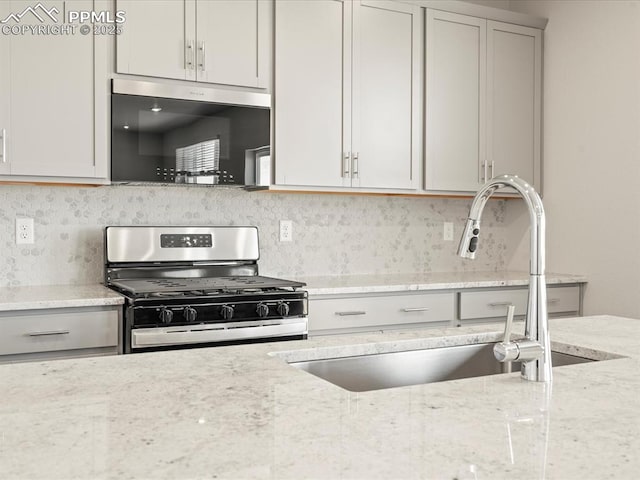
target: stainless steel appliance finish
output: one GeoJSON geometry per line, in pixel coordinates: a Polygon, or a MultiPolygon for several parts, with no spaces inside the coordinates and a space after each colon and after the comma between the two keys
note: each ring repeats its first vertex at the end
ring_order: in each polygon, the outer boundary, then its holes
{"type": "Polygon", "coordinates": [[[123,351],[127,353],[199,346],[213,346],[274,340],[306,339],[308,330],[307,307],[307,293],[301,289],[305,283],[258,275],[257,261],[259,257],[257,228],[242,226],[218,227],[114,227],[105,228],[106,259],[105,284],[125,295],[123,338],[123,351]]]}
{"type": "Polygon", "coordinates": [[[204,262],[227,261],[254,261],[259,259],[258,229],[254,226],[238,227],[108,227],[106,231],[106,259],[108,263],[131,262],[170,262],[193,261],[204,262]],[[173,242],[174,246],[163,247],[163,243],[168,246],[173,242]]]}
{"type": "Polygon", "coordinates": [[[490,180],[479,190],[472,202],[468,219],[459,245],[458,254],[463,257],[471,259],[475,258],[480,229],[480,219],[487,200],[500,188],[513,188],[524,200],[530,215],[530,268],[528,304],[525,321],[525,340],[512,342],[508,338],[512,316],[507,318],[504,341],[496,345],[495,353],[498,360],[504,362],[518,360],[522,361],[522,377],[527,380],[546,382],[552,382],[552,364],[548,323],[545,271],[545,213],[541,199],[533,187],[519,177],[512,175],[501,175],[490,180]]]}
{"type": "Polygon", "coordinates": [[[284,318],[275,320],[268,320],[257,322],[250,321],[203,324],[195,326],[161,327],[155,328],[137,329],[132,332],[131,345],[132,349],[149,347],[172,346],[191,344],[208,344],[218,342],[274,338],[286,336],[302,336],[307,334],[306,323],[295,318],[289,319],[284,318]]]}
{"type": "Polygon", "coordinates": [[[181,84],[114,79],[112,83],[111,110],[111,182],[141,184],[155,183],[198,186],[224,185],[229,186],[250,186],[255,188],[259,179],[262,186],[270,184],[270,143],[271,139],[270,116],[271,98],[269,94],[217,89],[203,86],[191,86],[181,84]],[[257,165],[255,154],[258,150],[267,161],[257,165]]]}
{"type": "Polygon", "coordinates": [[[271,94],[201,87],[181,84],[119,79],[112,79],[112,89],[113,93],[139,96],[188,100],[235,105],[269,108],[271,104],[271,94]]]}
{"type": "MultiPolygon", "coordinates": [[[[460,379],[504,373],[515,371],[520,367],[520,362],[502,363],[493,358],[493,344],[473,344],[468,345],[350,357],[289,363],[291,365],[350,391],[358,392],[460,379]]],[[[561,353],[552,352],[554,365],[558,366],[589,362],[593,360],[561,353]]]]}

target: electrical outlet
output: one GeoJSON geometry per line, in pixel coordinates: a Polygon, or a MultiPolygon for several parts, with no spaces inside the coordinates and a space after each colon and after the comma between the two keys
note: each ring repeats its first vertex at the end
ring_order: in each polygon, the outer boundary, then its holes
{"type": "Polygon", "coordinates": [[[281,220],[279,223],[279,234],[280,242],[292,242],[292,221],[288,220],[281,220]]]}
{"type": "Polygon", "coordinates": [[[34,244],[34,220],[31,218],[16,218],[16,244],[34,244]]]}
{"type": "Polygon", "coordinates": [[[445,242],[446,241],[453,241],[453,223],[451,222],[444,222],[443,237],[445,242]]]}

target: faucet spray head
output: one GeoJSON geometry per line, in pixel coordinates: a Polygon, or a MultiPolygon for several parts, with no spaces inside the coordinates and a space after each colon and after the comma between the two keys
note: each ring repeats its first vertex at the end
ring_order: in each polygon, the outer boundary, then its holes
{"type": "Polygon", "coordinates": [[[466,223],[460,242],[458,249],[458,255],[464,258],[473,259],[475,258],[475,253],[477,249],[479,230],[479,221],[469,218],[466,223]]]}

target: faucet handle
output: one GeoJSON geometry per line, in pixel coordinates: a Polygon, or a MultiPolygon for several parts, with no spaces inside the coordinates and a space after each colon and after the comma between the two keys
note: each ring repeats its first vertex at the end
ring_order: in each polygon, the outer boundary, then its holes
{"type": "Polygon", "coordinates": [[[510,341],[511,331],[515,309],[515,305],[509,305],[507,309],[507,317],[506,321],[503,341],[495,344],[493,349],[495,358],[501,362],[508,362],[518,359],[520,352],[518,344],[510,341]]]}
{"type": "Polygon", "coordinates": [[[503,342],[507,344],[510,343],[511,332],[515,310],[515,306],[513,304],[509,304],[507,308],[507,316],[506,320],[504,333],[503,342]]]}

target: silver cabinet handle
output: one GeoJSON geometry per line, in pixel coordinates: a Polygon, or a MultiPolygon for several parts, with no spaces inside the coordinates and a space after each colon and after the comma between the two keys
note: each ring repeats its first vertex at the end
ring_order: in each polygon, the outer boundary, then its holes
{"type": "Polygon", "coordinates": [[[0,132],[0,140],[2,141],[1,158],[2,163],[7,163],[6,149],[7,141],[7,132],[5,128],[3,128],[0,132]]]}
{"type": "Polygon", "coordinates": [[[511,302],[492,302],[487,305],[493,308],[505,306],[511,306],[514,304],[511,302]]]}
{"type": "Polygon", "coordinates": [[[342,176],[348,178],[350,175],[350,168],[351,152],[345,152],[343,158],[343,172],[342,176]]]}
{"type": "Polygon", "coordinates": [[[549,304],[555,304],[560,302],[560,299],[558,298],[551,298],[553,299],[548,299],[547,302],[549,304]]]}
{"type": "Polygon", "coordinates": [[[342,316],[352,316],[365,315],[366,313],[366,311],[344,311],[340,312],[335,312],[335,315],[342,316]]]}
{"type": "Polygon", "coordinates": [[[202,41],[199,48],[200,61],[199,65],[202,71],[205,71],[206,67],[205,50],[205,43],[206,42],[202,41]]]}
{"type": "Polygon", "coordinates": [[[185,60],[185,69],[190,70],[194,68],[194,42],[191,40],[186,43],[185,60]]]}
{"type": "Polygon", "coordinates": [[[413,308],[402,308],[401,310],[404,312],[421,312],[430,310],[430,307],[415,307],[413,308]]]}
{"type": "Polygon", "coordinates": [[[358,178],[359,173],[358,168],[359,152],[354,152],[353,155],[353,169],[352,167],[353,172],[353,176],[354,178],[358,178]]]}
{"type": "Polygon", "coordinates": [[[480,177],[480,181],[484,183],[486,180],[487,174],[486,176],[487,170],[487,166],[486,162],[483,162],[481,165],[480,177]]]}
{"type": "Polygon", "coordinates": [[[26,336],[35,337],[45,336],[64,335],[68,334],[71,332],[68,330],[57,330],[55,331],[48,331],[30,332],[25,334],[26,336]]]}
{"type": "Polygon", "coordinates": [[[489,168],[490,166],[490,172],[491,174],[489,178],[493,178],[495,174],[494,170],[495,164],[496,163],[492,160],[490,163],[489,168]]]}

